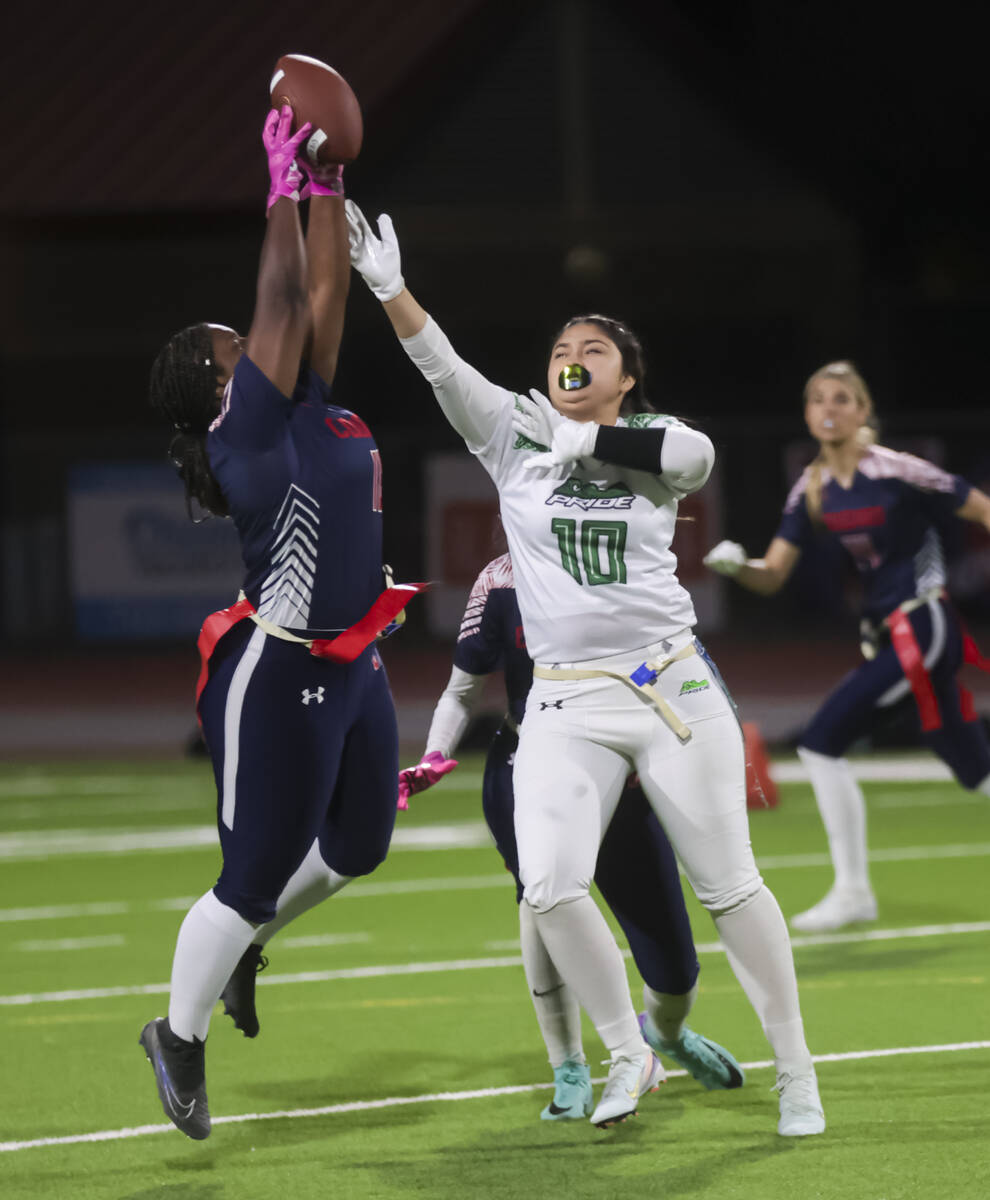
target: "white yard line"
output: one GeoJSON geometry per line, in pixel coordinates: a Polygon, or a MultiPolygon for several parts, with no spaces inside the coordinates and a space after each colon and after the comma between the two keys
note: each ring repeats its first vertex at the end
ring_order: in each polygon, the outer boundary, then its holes
{"type": "MultiPolygon", "coordinates": [[[[517,967],[523,962],[519,954],[478,958],[364,966],[331,970],[261,975],[258,980],[259,986],[323,982],[517,967]]],[[[795,948],[986,933],[990,931],[990,922],[973,922],[842,933],[794,936],[791,940],[795,948]]],[[[163,982],[153,984],[0,995],[0,1007],[31,1006],[38,1004],[125,997],[140,995],[168,994],[169,984],[163,982]]],[[[721,942],[697,944],[696,949],[699,954],[725,953],[721,942]]]]}
{"type": "MultiPolygon", "coordinates": [[[[920,757],[907,756],[855,758],[848,759],[855,778],[861,781],[874,782],[908,782],[951,781],[953,777],[948,767],[933,755],[920,757]]],[[[770,767],[773,778],[780,783],[808,782],[807,773],[800,761],[775,762],[771,760],[770,767]]]]}
{"type": "Polygon", "coordinates": [[[118,795],[145,796],[152,791],[172,792],[178,786],[201,788],[202,784],[187,776],[178,783],[166,773],[142,775],[54,775],[33,773],[25,775],[0,778],[0,799],[9,796],[25,797],[34,796],[57,796],[61,798],[118,795]]]}
{"type": "Polygon", "coordinates": [[[280,939],[279,944],[287,948],[302,948],[362,944],[372,941],[370,933],[364,932],[353,933],[337,933],[310,935],[302,935],[280,939]]]}
{"type": "MultiPolygon", "coordinates": [[[[355,900],[373,897],[386,897],[406,894],[480,890],[513,887],[511,874],[506,871],[497,874],[474,876],[435,877],[409,880],[356,882],[338,893],[338,898],[355,900]]],[[[0,924],[25,921],[116,915],[153,910],[182,911],[190,907],[197,897],[185,896],[146,902],[116,901],[0,909],[0,924]]],[[[871,862],[893,862],[990,856],[990,843],[964,843],[928,846],[879,848],[870,851],[868,857],[871,862]]],[[[766,855],[758,857],[758,865],[764,870],[828,867],[832,862],[827,852],[792,855],[766,855]]]]}
{"type": "MultiPolygon", "coordinates": [[[[216,826],[211,824],[188,827],[100,830],[66,829],[0,834],[0,860],[42,860],[60,856],[189,850],[195,848],[218,849],[216,826]]],[[[408,827],[396,830],[391,843],[391,851],[469,849],[493,846],[493,839],[484,820],[408,827]]],[[[966,843],[958,845],[880,849],[871,851],[870,858],[875,861],[892,861],[931,857],[985,856],[990,853],[990,843],[966,843]]],[[[830,861],[826,853],[791,856],[771,856],[760,859],[760,865],[767,867],[828,865],[830,861]]]]}
{"type": "MultiPolygon", "coordinates": [[[[212,1125],[251,1123],[268,1120],[288,1120],[337,1115],[418,1104],[460,1102],[468,1100],[497,1098],[548,1090],[553,1087],[552,1083],[541,1082],[533,1084],[487,1088],[456,1092],[444,1092],[349,1102],[313,1108],[286,1110],[212,1117],[212,1125]]],[[[20,1141],[0,1142],[0,1152],[10,1152],[36,1148],[121,1140],[161,1133],[178,1133],[171,1123],[142,1126],[20,1141]]],[[[990,1049],[990,1041],[967,1042],[854,1051],[813,1056],[815,1063],[833,1063],[912,1055],[970,1052],[990,1049]]],[[[753,1071],[772,1068],[774,1064],[769,1059],[742,1063],[744,1070],[753,1071]]],[[[686,1076],[685,1070],[667,1071],[668,1079],[686,1076]]],[[[591,1081],[596,1084],[604,1082],[600,1077],[591,1081]]]]}
{"type": "MultiPolygon", "coordinates": [[[[0,834],[0,860],[43,860],[58,856],[108,854],[115,855],[142,852],[178,851],[199,848],[218,850],[219,843],[215,824],[186,827],[100,830],[66,829],[0,834]]],[[[397,830],[392,838],[391,851],[465,849],[489,847],[494,843],[484,820],[410,827],[397,830]]]]}
{"type": "Polygon", "coordinates": [[[14,944],[14,950],[42,952],[58,952],[117,947],[126,945],[126,938],[119,934],[76,938],[44,939],[35,939],[22,941],[14,944]]]}

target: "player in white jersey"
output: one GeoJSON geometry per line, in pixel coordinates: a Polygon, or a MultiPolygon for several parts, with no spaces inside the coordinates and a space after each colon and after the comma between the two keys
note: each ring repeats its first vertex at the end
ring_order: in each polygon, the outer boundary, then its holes
{"type": "Polygon", "coordinates": [[[671,543],[679,500],[704,485],[715,455],[709,438],[672,418],[629,410],[642,370],[623,349],[639,345],[620,323],[596,316],[568,322],[553,343],[548,370],[549,400],[535,391],[525,398],[489,382],[463,360],[403,284],[398,244],[387,215],[375,233],[356,206],[348,204],[352,262],[383,306],[406,352],[432,385],[441,409],[497,485],[528,647],[536,666],[513,772],[516,834],[524,896],[560,977],[572,988],[612,1056],[608,1081],[591,1121],[604,1128],[636,1111],[638,1098],[660,1078],[662,1069],[642,1042],[620,951],[589,891],[600,843],[628,773],[634,769],[700,900],[712,914],[734,970],[756,1011],[774,1050],[780,1099],[779,1133],[791,1136],[821,1133],[825,1124],[812,1060],[805,1041],[789,937],[779,907],[759,875],[749,842],[742,734],[719,674],[692,633],[694,614],[690,598],[677,580],[671,543]]]}

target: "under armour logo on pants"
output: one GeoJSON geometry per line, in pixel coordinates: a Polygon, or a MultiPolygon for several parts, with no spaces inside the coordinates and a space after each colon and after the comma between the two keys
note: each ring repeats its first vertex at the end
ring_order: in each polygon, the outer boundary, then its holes
{"type": "Polygon", "coordinates": [[[307,706],[311,700],[315,700],[321,705],[324,701],[324,686],[319,686],[314,692],[307,689],[303,689],[302,694],[302,703],[307,706]]]}
{"type": "Polygon", "coordinates": [[[560,710],[563,706],[563,700],[557,700],[552,702],[540,701],[540,712],[550,708],[554,708],[560,710]]]}

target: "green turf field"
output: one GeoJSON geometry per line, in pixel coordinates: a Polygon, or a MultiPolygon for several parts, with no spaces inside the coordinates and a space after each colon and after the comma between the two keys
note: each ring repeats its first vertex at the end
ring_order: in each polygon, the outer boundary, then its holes
{"type": "MultiPolygon", "coordinates": [[[[689,900],[702,963],[701,994],[690,1022],[752,1065],[744,1089],[709,1093],[676,1072],[628,1123],[603,1134],[586,1123],[540,1123],[549,1074],[519,965],[513,889],[480,823],[480,759],[465,759],[455,774],[400,815],[396,843],[386,865],[280,934],[258,991],[262,1035],[248,1042],[217,1012],[206,1053],[213,1136],[196,1144],[165,1123],[137,1035],[146,1019],[164,1013],[173,940],[186,905],[213,882],[218,867],[209,768],[199,763],[9,766],[0,770],[0,943],[3,967],[0,989],[0,1197],[88,1200],[270,1200],[274,1198],[538,1198],[687,1197],[885,1200],[990,1196],[990,806],[949,783],[889,782],[866,784],[881,920],[847,934],[794,939],[805,1019],[828,1120],[826,1135],[805,1140],[778,1138],[768,1047],[701,910],[689,900]]],[[[766,878],[788,914],[819,900],[830,880],[821,827],[807,785],[784,784],[779,810],[752,813],[753,841],[766,878]]],[[[590,1029],[585,1046],[592,1064],[605,1055],[590,1029]]]]}

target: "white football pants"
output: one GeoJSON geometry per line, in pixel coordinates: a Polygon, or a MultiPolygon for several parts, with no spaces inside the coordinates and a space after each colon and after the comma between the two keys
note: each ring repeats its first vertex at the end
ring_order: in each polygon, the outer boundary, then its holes
{"type": "MultiPolygon", "coordinates": [[[[533,680],[514,764],[515,822],[524,901],[532,908],[542,940],[563,980],[572,988],[613,1057],[636,1053],[641,1042],[620,953],[589,893],[599,847],[628,773],[634,769],[682,864],[695,893],[714,918],[731,965],[759,1017],[781,1071],[801,1071],[810,1067],[787,928],[777,903],[760,878],[749,839],[742,732],[714,666],[700,655],[691,655],[663,672],[655,685],[693,733],[683,745],[646,698],[617,679],[533,680]]],[[[558,665],[631,673],[645,658],[675,653],[693,637],[688,631],[636,654],[589,662],[558,665]]]]}
{"type": "MultiPolygon", "coordinates": [[[[751,899],[762,886],[749,839],[743,741],[738,721],[716,671],[699,655],[692,655],[663,671],[655,685],[692,732],[691,740],[683,745],[648,700],[621,682],[602,678],[575,681],[534,679],[514,764],[515,822],[521,875],[527,901],[538,913],[588,894],[600,845],[629,772],[635,770],[700,902],[715,915],[730,912],[751,899]]],[[[558,665],[631,672],[647,657],[674,653],[692,640],[687,630],[666,643],[606,659],[558,665]]]]}

